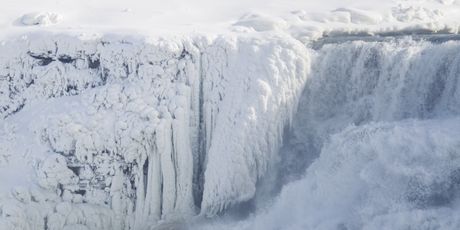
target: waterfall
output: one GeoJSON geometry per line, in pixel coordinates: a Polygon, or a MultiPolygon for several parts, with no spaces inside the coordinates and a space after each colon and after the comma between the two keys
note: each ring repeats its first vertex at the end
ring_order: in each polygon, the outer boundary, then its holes
{"type": "MultiPolygon", "coordinates": [[[[459,90],[460,42],[455,40],[429,41],[402,37],[386,39],[327,42],[314,47],[289,37],[225,37],[209,38],[197,37],[151,42],[112,38],[84,41],[64,36],[51,40],[44,35],[43,39],[13,41],[0,47],[0,145],[0,179],[14,167],[24,169],[16,173],[17,181],[11,181],[0,189],[13,191],[8,203],[0,196],[0,229],[55,229],[72,228],[105,229],[147,229],[153,226],[175,226],[194,219],[217,219],[231,209],[243,209],[253,204],[256,215],[235,224],[238,229],[367,229],[437,226],[454,229],[458,224],[454,214],[458,209],[456,200],[459,187],[460,139],[459,130],[460,95],[459,90]],[[31,186],[20,185],[24,181],[35,181],[31,186]],[[397,221],[402,216],[410,221],[397,221]]],[[[198,228],[233,228],[224,224],[211,223],[198,228]]]]}
{"type": "Polygon", "coordinates": [[[459,173],[460,167],[460,92],[459,88],[460,64],[460,41],[446,41],[435,43],[418,39],[404,38],[388,39],[380,41],[355,41],[326,44],[317,50],[312,61],[312,71],[307,80],[292,127],[287,133],[279,154],[281,158],[276,167],[276,188],[271,188],[275,195],[274,202],[257,210],[255,217],[228,225],[219,222],[201,226],[200,229],[404,229],[456,229],[460,223],[455,215],[460,209],[457,200],[460,187],[459,173]],[[279,188],[280,184],[286,184],[283,188],[279,188]]]}

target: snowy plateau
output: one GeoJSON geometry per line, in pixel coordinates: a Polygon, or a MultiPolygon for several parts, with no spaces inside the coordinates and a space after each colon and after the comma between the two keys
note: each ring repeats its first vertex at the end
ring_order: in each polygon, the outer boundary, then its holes
{"type": "Polygon", "coordinates": [[[460,0],[290,0],[215,1],[79,0],[0,0],[0,230],[307,230],[411,230],[460,229],[460,0]]]}

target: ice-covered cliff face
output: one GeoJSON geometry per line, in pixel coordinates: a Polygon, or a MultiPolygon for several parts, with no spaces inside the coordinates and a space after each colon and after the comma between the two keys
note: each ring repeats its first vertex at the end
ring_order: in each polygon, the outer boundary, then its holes
{"type": "Polygon", "coordinates": [[[282,130],[290,121],[310,68],[309,49],[294,39],[285,37],[255,38],[196,38],[150,42],[118,38],[83,41],[64,36],[35,35],[29,38],[2,44],[0,48],[0,114],[2,118],[0,168],[1,192],[12,194],[0,196],[0,229],[146,229],[156,225],[159,220],[176,222],[199,214],[213,216],[230,205],[248,200],[254,196],[258,179],[265,174],[281,143],[282,130]]]}
{"type": "Polygon", "coordinates": [[[456,41],[448,41],[441,44],[407,39],[387,39],[381,42],[364,42],[360,41],[324,45],[315,55],[312,65],[312,72],[308,79],[291,129],[280,152],[281,157],[279,181],[290,181],[300,179],[285,186],[273,204],[258,211],[256,216],[244,221],[229,224],[215,223],[199,227],[199,229],[459,229],[460,223],[457,214],[460,210],[458,201],[460,188],[459,172],[460,166],[460,130],[459,123],[460,93],[459,89],[460,43],[456,41]]]}
{"type": "Polygon", "coordinates": [[[459,189],[458,168],[460,158],[459,121],[460,95],[459,91],[460,41],[436,43],[405,38],[333,43],[312,47],[287,36],[195,38],[149,42],[115,37],[84,41],[65,36],[36,36],[4,43],[0,50],[0,180],[0,228],[11,229],[148,229],[156,226],[180,228],[180,223],[195,216],[214,216],[235,205],[249,201],[256,204],[256,215],[248,220],[229,225],[212,223],[198,228],[223,229],[352,229],[457,228],[460,223],[454,213],[458,211],[457,194],[459,189]],[[267,205],[272,196],[276,196],[273,206],[267,205]]]}

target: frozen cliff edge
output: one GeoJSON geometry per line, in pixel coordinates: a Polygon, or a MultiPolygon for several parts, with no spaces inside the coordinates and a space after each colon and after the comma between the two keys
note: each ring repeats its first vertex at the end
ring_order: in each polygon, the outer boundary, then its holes
{"type": "Polygon", "coordinates": [[[0,197],[0,229],[141,229],[153,226],[160,220],[177,220],[199,214],[211,216],[234,204],[248,200],[254,196],[258,179],[263,176],[281,143],[282,130],[290,121],[310,68],[308,49],[298,41],[288,37],[253,38],[231,37],[210,39],[202,37],[148,42],[134,39],[104,38],[93,40],[81,40],[67,36],[49,36],[42,34],[0,44],[0,112],[1,120],[0,178],[7,183],[3,184],[0,193],[10,194],[0,197]],[[13,174],[16,181],[7,180],[13,174]]]}

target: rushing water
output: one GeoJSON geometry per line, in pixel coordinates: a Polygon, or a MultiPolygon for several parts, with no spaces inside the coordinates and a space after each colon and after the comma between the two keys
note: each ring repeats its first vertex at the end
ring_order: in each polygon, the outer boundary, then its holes
{"type": "Polygon", "coordinates": [[[460,221],[456,215],[460,210],[457,199],[460,188],[460,83],[460,41],[433,42],[403,38],[380,41],[358,41],[324,44],[314,55],[311,74],[308,78],[292,127],[285,135],[284,144],[280,151],[280,161],[272,168],[275,173],[268,175],[277,178],[259,186],[266,192],[259,192],[263,197],[256,207],[255,214],[242,221],[219,220],[205,226],[214,229],[234,228],[239,229],[459,229],[460,221]],[[273,195],[273,202],[267,202],[267,193],[273,195]]]}

